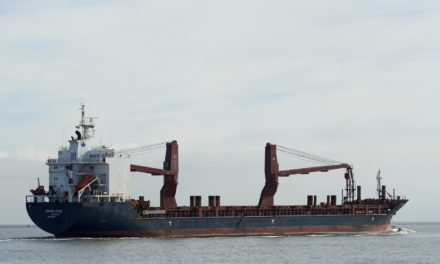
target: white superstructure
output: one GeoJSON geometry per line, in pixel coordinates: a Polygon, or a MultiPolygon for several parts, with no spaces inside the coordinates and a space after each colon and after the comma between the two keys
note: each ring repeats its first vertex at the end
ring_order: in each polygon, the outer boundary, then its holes
{"type": "Polygon", "coordinates": [[[70,202],[79,201],[84,197],[92,198],[107,197],[111,197],[115,200],[122,200],[129,196],[129,186],[131,182],[129,156],[115,155],[115,151],[102,145],[97,147],[92,147],[89,141],[94,135],[94,129],[95,125],[92,118],[85,118],[84,105],[81,103],[81,119],[76,132],[76,137],[72,137],[69,141],[69,146],[64,146],[59,149],[57,159],[48,159],[47,164],[49,167],[49,194],[57,200],[66,200],[70,202]]]}

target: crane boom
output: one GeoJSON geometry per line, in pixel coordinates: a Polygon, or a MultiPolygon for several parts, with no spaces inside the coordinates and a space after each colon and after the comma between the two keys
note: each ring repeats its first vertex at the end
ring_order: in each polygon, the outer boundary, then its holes
{"type": "Polygon", "coordinates": [[[173,175],[177,173],[174,171],[165,170],[161,169],[144,166],[137,165],[131,164],[130,167],[131,172],[140,172],[152,174],[154,176],[173,175]]]}
{"type": "Polygon", "coordinates": [[[343,163],[341,164],[334,165],[320,166],[312,167],[296,169],[286,170],[280,171],[276,174],[281,177],[286,177],[291,175],[300,174],[307,174],[313,172],[326,172],[330,170],[333,170],[345,168],[346,169],[351,167],[350,165],[343,163]]]}

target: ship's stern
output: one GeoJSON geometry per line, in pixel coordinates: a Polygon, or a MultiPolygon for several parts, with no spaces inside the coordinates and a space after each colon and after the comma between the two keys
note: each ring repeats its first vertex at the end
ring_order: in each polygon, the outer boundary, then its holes
{"type": "Polygon", "coordinates": [[[45,231],[54,235],[57,235],[67,231],[77,222],[81,214],[82,207],[82,203],[56,202],[37,202],[36,199],[33,201],[27,201],[26,206],[27,212],[32,221],[40,228],[45,231]]]}

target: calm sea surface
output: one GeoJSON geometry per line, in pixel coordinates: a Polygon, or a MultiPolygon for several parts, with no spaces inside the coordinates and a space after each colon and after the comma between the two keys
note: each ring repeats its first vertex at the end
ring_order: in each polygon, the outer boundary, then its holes
{"type": "Polygon", "coordinates": [[[17,226],[0,226],[0,263],[103,263],[107,264],[116,263],[270,263],[440,263],[440,223],[396,223],[403,230],[383,235],[365,235],[359,236],[351,235],[268,237],[205,238],[168,239],[146,238],[108,238],[96,239],[88,238],[56,239],[35,227],[17,226]]]}

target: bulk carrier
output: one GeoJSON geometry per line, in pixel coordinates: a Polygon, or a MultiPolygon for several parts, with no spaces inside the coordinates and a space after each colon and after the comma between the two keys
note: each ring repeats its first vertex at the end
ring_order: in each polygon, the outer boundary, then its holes
{"type": "Polygon", "coordinates": [[[361,186],[355,186],[352,168],[349,164],[343,163],[268,143],[265,148],[265,182],[257,206],[226,206],[220,204],[220,196],[216,195],[208,196],[208,205],[202,205],[202,196],[190,196],[189,206],[177,206],[175,196],[178,183],[179,166],[178,161],[178,145],[176,141],[118,150],[102,146],[92,147],[89,140],[94,134],[95,125],[92,118],[85,118],[84,105],[81,105],[81,119],[76,131],[76,136],[71,138],[68,145],[60,148],[57,159],[48,159],[46,164],[49,168],[49,186],[47,191],[39,182],[36,189],[31,190],[32,195],[26,195],[26,209],[31,219],[39,228],[58,237],[84,236],[89,237],[178,237],[213,236],[280,235],[340,233],[341,234],[364,233],[383,233],[391,230],[390,222],[393,216],[408,200],[404,197],[389,194],[384,186],[380,182],[380,174],[377,175],[378,186],[377,191],[378,197],[374,199],[361,199],[361,186]],[[339,204],[336,195],[328,195],[326,201],[318,203],[316,195],[307,195],[307,205],[274,205],[274,196],[277,190],[279,177],[316,172],[323,172],[337,169],[344,169],[345,187],[339,204]],[[133,199],[129,197],[130,172],[141,172],[164,177],[163,187],[160,191],[160,206],[153,206],[143,196],[133,199]],[[131,164],[130,157],[135,154],[154,150],[166,147],[165,160],[161,169],[131,164]],[[320,166],[287,170],[280,170],[277,157],[277,152],[320,163],[320,166]]]}

